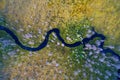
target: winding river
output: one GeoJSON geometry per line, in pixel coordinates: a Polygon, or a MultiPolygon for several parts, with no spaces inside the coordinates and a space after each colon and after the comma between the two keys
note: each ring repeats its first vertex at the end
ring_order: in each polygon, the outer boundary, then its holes
{"type": "MultiPolygon", "coordinates": [[[[76,42],[72,44],[66,43],[62,37],[61,38],[59,29],[55,28],[53,28],[53,29],[48,31],[43,42],[39,45],[37,45],[39,46],[34,48],[26,46],[21,43],[18,38],[9,28],[2,26],[0,26],[0,30],[4,31],[10,35],[15,41],[15,43],[23,49],[30,51],[38,51],[42,49],[47,46],[49,39],[49,37],[51,33],[55,33],[57,37],[65,46],[70,47],[76,47],[82,45],[83,45],[84,48],[85,46],[85,45],[95,38],[97,38],[97,37],[101,39],[102,41],[98,47],[102,49],[101,53],[106,53],[104,54],[109,53],[110,53],[114,56],[116,56],[120,61],[120,55],[119,55],[113,51],[113,50],[109,48],[105,48],[104,45],[104,40],[107,38],[102,34],[100,34],[95,31],[93,27],[92,30],[94,33],[91,37],[87,38],[85,38],[81,41],[76,42]]],[[[120,73],[120,69],[118,69],[118,75],[120,73]]],[[[119,77],[116,78],[120,79],[119,77]]]]}
{"type": "Polygon", "coordinates": [[[23,49],[30,51],[38,51],[42,49],[47,46],[49,39],[49,37],[51,33],[55,33],[57,37],[65,46],[70,47],[76,47],[82,45],[85,47],[85,45],[95,38],[97,37],[101,39],[102,40],[103,40],[103,42],[101,42],[101,43],[98,47],[102,49],[102,51],[100,52],[105,53],[110,53],[115,56],[118,57],[119,61],[120,59],[120,55],[119,55],[109,48],[104,48],[104,41],[106,38],[103,34],[100,34],[95,31],[93,27],[92,30],[94,33],[91,37],[87,38],[85,38],[81,41],[76,42],[72,44],[66,43],[62,37],[61,37],[59,29],[55,28],[53,28],[53,29],[48,31],[43,42],[42,43],[37,46],[39,47],[35,47],[33,48],[34,47],[29,47],[24,45],[20,42],[18,38],[9,28],[2,26],[0,26],[0,30],[2,30],[9,34],[15,41],[15,43],[23,49]]]}

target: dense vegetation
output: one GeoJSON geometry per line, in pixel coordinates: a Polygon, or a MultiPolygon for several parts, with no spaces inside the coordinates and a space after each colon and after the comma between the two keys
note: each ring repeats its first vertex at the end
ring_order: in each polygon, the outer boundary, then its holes
{"type": "MultiPolygon", "coordinates": [[[[119,41],[120,37],[120,30],[119,32],[120,26],[120,19],[119,15],[120,9],[120,1],[116,0],[25,0],[27,1],[21,0],[6,0],[7,5],[6,5],[4,10],[2,6],[2,10],[0,13],[0,25],[2,25],[8,27],[13,31],[14,31],[19,38],[22,43],[28,46],[35,47],[39,45],[44,39],[44,36],[47,31],[53,28],[59,28],[62,36],[64,40],[68,43],[73,43],[77,41],[80,41],[87,36],[91,28],[91,26],[94,26],[96,31],[103,34],[108,38],[105,42],[105,46],[114,46],[113,50],[115,50],[119,55],[120,51],[119,52],[120,45],[119,41]]],[[[100,80],[98,79],[106,80],[104,79],[114,80],[116,77],[115,73],[116,75],[117,69],[111,65],[114,64],[120,64],[118,61],[113,60],[111,55],[104,55],[100,53],[98,54],[92,50],[84,50],[83,46],[72,48],[65,47],[56,37],[54,34],[50,35],[50,38],[48,46],[42,50],[41,51],[33,52],[26,51],[22,49],[18,46],[14,44],[14,41],[9,35],[2,31],[0,31],[0,61],[4,64],[6,68],[1,68],[5,72],[9,74],[9,76],[6,76],[12,79],[23,79],[27,80],[31,79],[35,79],[37,80],[42,79],[47,80],[45,79],[54,80],[52,79],[59,80],[79,80],[77,79],[84,80],[100,80]],[[103,61],[102,58],[106,56],[107,56],[103,61]],[[7,45],[5,45],[5,40],[7,43],[7,45]]],[[[96,39],[90,42],[90,44],[94,46],[96,41],[100,39],[96,39]]]]}

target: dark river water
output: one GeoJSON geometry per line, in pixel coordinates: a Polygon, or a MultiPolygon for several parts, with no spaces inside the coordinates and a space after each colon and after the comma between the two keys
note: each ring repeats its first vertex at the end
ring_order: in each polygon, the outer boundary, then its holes
{"type": "Polygon", "coordinates": [[[103,50],[100,52],[105,53],[110,53],[116,56],[120,59],[120,56],[112,50],[109,48],[104,48],[104,41],[106,38],[103,34],[100,34],[95,31],[93,27],[92,31],[94,31],[94,33],[91,37],[87,38],[85,38],[81,41],[76,42],[71,44],[65,42],[63,38],[60,36],[60,32],[59,29],[55,28],[53,28],[53,29],[48,31],[43,42],[38,45],[38,47],[34,47],[33,49],[33,47],[29,47],[24,45],[20,42],[18,38],[14,33],[15,32],[12,32],[9,28],[2,26],[0,26],[0,30],[4,31],[10,35],[15,41],[15,43],[21,47],[23,49],[30,51],[38,51],[42,49],[47,46],[49,39],[49,37],[51,33],[55,33],[57,37],[65,46],[70,47],[76,47],[81,45],[86,46],[84,45],[88,43],[95,38],[97,38],[97,37],[101,39],[102,40],[103,40],[103,42],[101,42],[99,46],[97,46],[103,50]]]}
{"type": "MultiPolygon", "coordinates": [[[[111,49],[109,48],[104,48],[104,41],[106,38],[103,34],[100,34],[95,31],[93,27],[92,32],[93,30],[95,34],[94,34],[90,37],[89,38],[85,38],[81,41],[76,42],[71,44],[65,42],[63,38],[61,37],[59,29],[55,28],[53,28],[53,29],[48,31],[43,42],[38,45],[38,47],[34,47],[33,49],[33,47],[29,47],[24,45],[20,42],[18,38],[9,28],[2,26],[0,26],[0,30],[4,31],[10,35],[15,41],[15,43],[23,49],[30,51],[38,51],[42,49],[47,46],[49,39],[49,37],[51,33],[55,33],[58,39],[66,46],[71,48],[72,47],[76,47],[82,45],[85,47],[85,45],[95,38],[97,38],[97,37],[101,39],[102,40],[103,40],[103,42],[101,42],[99,46],[98,47],[102,49],[101,53],[106,53],[104,54],[109,53],[110,53],[114,56],[118,57],[119,61],[120,60],[120,56],[111,49]]],[[[118,73],[120,73],[120,69],[119,68],[118,73]]]]}

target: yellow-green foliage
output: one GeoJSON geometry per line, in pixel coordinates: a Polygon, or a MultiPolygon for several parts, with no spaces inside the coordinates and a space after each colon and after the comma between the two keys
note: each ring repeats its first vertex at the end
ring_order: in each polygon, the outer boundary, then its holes
{"type": "MultiPolygon", "coordinates": [[[[23,40],[22,35],[24,35],[24,34],[32,31],[36,36],[37,34],[38,33],[36,33],[38,29],[39,28],[43,30],[41,35],[46,33],[50,28],[58,27],[62,29],[67,29],[68,26],[66,26],[67,22],[69,24],[79,22],[85,19],[92,25],[96,27],[94,28],[99,32],[103,33],[104,35],[108,37],[107,42],[108,44],[117,45],[115,44],[120,44],[119,39],[120,41],[120,15],[119,17],[120,11],[120,1],[118,0],[6,0],[7,4],[5,10],[6,8],[6,13],[5,11],[4,15],[6,18],[8,26],[12,29],[16,28],[15,29],[18,36],[19,34],[20,41],[25,42],[27,43],[28,41],[23,40]],[[18,31],[22,28],[24,31],[22,32],[18,31]],[[111,37],[115,39],[111,39],[111,38],[111,37]],[[32,26],[31,27],[31,28],[28,27],[32,26]]],[[[68,68],[65,68],[65,65],[60,65],[59,67],[55,67],[46,65],[46,61],[51,59],[46,54],[53,48],[49,49],[44,49],[40,52],[35,52],[37,53],[31,56],[25,55],[23,58],[22,56],[20,62],[18,62],[18,65],[14,65],[9,68],[11,72],[11,79],[15,77],[16,76],[21,77],[18,79],[27,79],[28,77],[33,78],[33,77],[37,80],[43,79],[46,80],[63,80],[64,78],[63,79],[64,73],[65,75],[68,70],[72,72],[73,72],[73,70],[68,68]],[[56,69],[57,70],[61,70],[64,72],[61,74],[56,73],[56,69]],[[41,58],[44,61],[40,62],[41,58]],[[54,76],[56,74],[56,79],[54,76]]],[[[68,59],[64,56],[66,53],[68,57],[69,51],[68,52],[59,46],[55,53],[56,53],[52,58],[51,60],[56,59],[54,60],[58,60],[61,64],[65,63],[66,59],[68,59]],[[59,60],[58,54],[62,54],[60,53],[64,52],[64,55],[61,55],[60,59],[62,60],[60,62],[59,60]]],[[[41,40],[41,36],[38,35],[39,36],[35,39],[36,43],[40,43],[39,40],[41,40]]],[[[4,0],[0,0],[0,9],[4,8],[1,6],[1,2],[4,0]]]]}
{"type": "Polygon", "coordinates": [[[12,59],[16,61],[12,62],[8,69],[8,70],[10,74],[10,80],[15,79],[19,80],[23,79],[26,80],[30,79],[41,80],[41,79],[46,80],[64,80],[64,76],[65,74],[69,74],[67,70],[68,70],[65,65],[66,64],[63,64],[67,62],[65,58],[65,55],[63,54],[59,53],[61,52],[56,52],[53,50],[51,51],[50,49],[46,48],[42,50],[36,53],[37,52],[26,55],[23,55],[27,53],[25,53],[20,57],[16,59],[14,58],[12,59]],[[62,56],[64,55],[64,57],[62,56]]]}
{"type": "MultiPolygon", "coordinates": [[[[44,30],[48,30],[50,26],[55,27],[57,27],[57,25],[61,25],[61,27],[65,27],[66,22],[73,21],[71,22],[78,21],[79,21],[85,18],[88,18],[91,23],[92,21],[92,25],[94,25],[98,30],[103,32],[103,33],[109,37],[113,37],[113,35],[115,39],[113,43],[115,43],[117,39],[119,39],[120,35],[119,37],[120,31],[119,32],[120,25],[119,27],[120,21],[120,16],[119,18],[120,8],[119,10],[120,6],[119,7],[120,1],[118,0],[66,0],[68,1],[62,0],[26,0],[28,1],[20,0],[7,0],[7,8],[6,6],[7,11],[6,16],[8,21],[9,20],[11,24],[11,26],[17,27],[19,29],[21,25],[23,27],[21,28],[26,28],[25,30],[29,31],[28,26],[29,25],[34,26],[31,28],[35,30],[34,31],[39,27],[43,29],[44,30]]],[[[110,42],[111,40],[107,41],[110,42]]]]}
{"type": "Polygon", "coordinates": [[[0,10],[4,9],[6,4],[6,1],[4,0],[0,0],[0,10]]]}
{"type": "Polygon", "coordinates": [[[120,5],[120,1],[116,0],[96,0],[92,2],[90,8],[91,6],[92,11],[92,15],[91,16],[92,20],[92,24],[98,29],[98,31],[104,32],[102,33],[105,34],[108,38],[108,40],[107,41],[113,45],[117,43],[118,44],[120,44],[118,40],[119,38],[120,40],[120,30],[119,32],[120,28],[120,17],[119,15],[120,11],[119,7],[120,9],[119,3],[120,5]],[[113,38],[115,39],[110,39],[113,38]]]}

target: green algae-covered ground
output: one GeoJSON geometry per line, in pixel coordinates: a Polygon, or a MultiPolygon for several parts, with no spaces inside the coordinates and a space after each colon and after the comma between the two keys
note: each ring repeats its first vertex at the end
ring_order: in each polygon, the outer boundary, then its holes
{"type": "MultiPolygon", "coordinates": [[[[0,25],[6,26],[14,32],[19,38],[21,42],[25,45],[32,47],[36,47],[44,40],[46,32],[53,28],[57,28],[60,29],[60,33],[64,40],[68,43],[73,43],[77,41],[80,41],[87,36],[89,31],[90,33],[91,26],[94,26],[96,31],[105,35],[106,36],[105,47],[111,47],[116,53],[120,54],[120,41],[119,43],[120,37],[120,15],[119,17],[120,9],[120,1],[118,0],[62,0],[0,0],[0,4],[4,4],[0,8],[0,25]]],[[[43,49],[39,51],[35,52],[30,52],[22,49],[14,43],[14,41],[9,35],[2,31],[0,31],[0,63],[1,61],[0,68],[0,78],[7,78],[4,80],[115,80],[117,75],[117,69],[120,65],[119,61],[113,58],[113,56],[109,54],[104,54],[98,53],[92,50],[84,50],[82,46],[71,48],[66,47],[58,40],[54,34],[50,34],[50,39],[48,45],[43,49]]],[[[100,39],[95,39],[90,44],[94,46],[96,41],[100,39]]]]}

